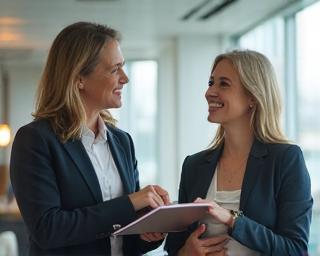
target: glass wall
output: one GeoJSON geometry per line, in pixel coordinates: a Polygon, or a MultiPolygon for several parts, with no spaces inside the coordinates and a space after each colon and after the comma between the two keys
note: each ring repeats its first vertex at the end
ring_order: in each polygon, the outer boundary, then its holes
{"type": "Polygon", "coordinates": [[[130,80],[123,91],[122,107],[113,111],[112,112],[118,121],[118,127],[130,133],[134,142],[140,177],[140,185],[142,187],[148,184],[155,184],[157,179],[157,149],[156,145],[157,97],[157,61],[148,61],[142,60],[140,61],[129,61],[126,65],[126,72],[130,80]]]}
{"type": "Polygon", "coordinates": [[[240,37],[238,42],[241,48],[247,48],[259,51],[265,54],[270,59],[274,66],[281,86],[283,98],[286,107],[283,117],[283,122],[285,130],[290,139],[291,139],[301,146],[311,178],[312,190],[314,201],[313,215],[309,247],[310,256],[320,255],[320,148],[320,121],[317,117],[320,106],[320,75],[318,61],[320,58],[320,34],[316,32],[320,21],[320,1],[288,17],[282,18],[275,18],[264,23],[240,37]]]}
{"type": "MultiPolygon", "coordinates": [[[[284,38],[285,32],[285,23],[283,18],[275,18],[270,20],[241,36],[238,43],[240,48],[254,50],[262,53],[268,57],[272,63],[274,67],[277,77],[279,85],[281,92],[283,102],[285,103],[285,63],[284,64],[285,57],[285,53],[284,49],[285,43],[284,38]]],[[[282,123],[285,130],[285,109],[283,109],[282,123]]]]}
{"type": "Polygon", "coordinates": [[[320,20],[320,2],[317,3],[296,14],[296,33],[297,47],[296,51],[297,61],[297,90],[298,100],[297,104],[298,136],[297,140],[303,149],[308,168],[312,179],[312,191],[314,198],[314,206],[312,227],[311,232],[310,249],[311,255],[320,255],[320,120],[318,116],[320,107],[320,74],[319,70],[320,50],[320,34],[316,32],[319,28],[320,20]]]}
{"type": "Polygon", "coordinates": [[[284,88],[284,51],[284,20],[281,18],[275,18],[252,30],[240,37],[239,42],[239,47],[246,49],[255,50],[264,54],[269,58],[273,65],[276,71],[282,91],[284,88]]]}

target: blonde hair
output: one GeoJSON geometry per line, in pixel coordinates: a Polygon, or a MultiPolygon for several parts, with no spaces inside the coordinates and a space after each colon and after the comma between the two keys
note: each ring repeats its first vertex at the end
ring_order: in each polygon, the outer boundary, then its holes
{"type": "MultiPolygon", "coordinates": [[[[85,76],[89,74],[93,71],[99,60],[99,54],[105,43],[114,40],[120,41],[120,36],[117,31],[103,25],[86,22],[78,22],[68,26],[62,30],[54,40],[48,55],[47,61],[40,81],[37,94],[36,109],[33,115],[36,120],[41,119],[45,119],[49,120],[54,131],[63,143],[70,139],[80,138],[81,126],[85,124],[86,118],[85,110],[76,84],[80,75],[85,76]]],[[[100,114],[104,121],[115,126],[115,120],[112,116],[109,111],[105,110],[100,112],[100,114]]]]}
{"type": "MultiPolygon", "coordinates": [[[[260,141],[266,143],[287,143],[288,141],[282,132],[280,126],[281,104],[280,93],[275,73],[272,65],[266,56],[255,51],[247,50],[237,50],[219,55],[216,58],[213,65],[212,71],[214,70],[220,61],[225,59],[230,61],[239,75],[241,83],[249,95],[255,99],[255,106],[252,114],[250,123],[253,129],[255,137],[260,141]]],[[[213,141],[210,145],[210,148],[215,148],[221,145],[224,140],[224,129],[220,124],[213,141]]]]}

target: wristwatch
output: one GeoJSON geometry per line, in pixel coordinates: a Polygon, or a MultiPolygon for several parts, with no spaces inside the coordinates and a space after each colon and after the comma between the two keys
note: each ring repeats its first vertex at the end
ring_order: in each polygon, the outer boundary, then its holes
{"type": "Polygon", "coordinates": [[[238,218],[243,216],[243,212],[240,210],[231,210],[233,209],[229,210],[231,215],[232,215],[232,219],[231,224],[228,230],[229,233],[231,233],[233,229],[235,223],[238,218]]]}

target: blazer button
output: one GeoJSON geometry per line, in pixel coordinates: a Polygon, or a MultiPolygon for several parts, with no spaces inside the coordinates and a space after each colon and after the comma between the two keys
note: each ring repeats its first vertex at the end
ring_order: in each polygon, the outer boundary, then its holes
{"type": "Polygon", "coordinates": [[[114,231],[115,231],[121,228],[121,225],[119,224],[114,224],[113,227],[114,231]]]}

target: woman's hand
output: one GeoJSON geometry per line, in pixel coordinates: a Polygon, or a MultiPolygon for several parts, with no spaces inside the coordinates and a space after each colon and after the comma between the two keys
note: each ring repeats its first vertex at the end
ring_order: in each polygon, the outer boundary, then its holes
{"type": "Polygon", "coordinates": [[[204,232],[205,230],[205,225],[201,224],[189,237],[186,241],[185,245],[181,248],[178,254],[178,256],[196,256],[219,255],[224,255],[224,251],[225,251],[224,247],[229,240],[228,236],[226,235],[217,236],[203,239],[199,238],[204,232]],[[220,252],[221,252],[221,254],[213,254],[220,252]]]}
{"type": "Polygon", "coordinates": [[[228,226],[228,227],[232,227],[233,223],[233,217],[230,212],[230,211],[220,206],[216,203],[211,201],[204,200],[200,198],[198,198],[193,202],[198,203],[210,203],[211,205],[208,212],[210,215],[220,222],[228,226]]]}
{"type": "Polygon", "coordinates": [[[152,242],[162,240],[165,238],[166,234],[167,233],[152,232],[154,233],[145,233],[140,235],[140,238],[145,241],[150,242],[152,242]]]}
{"type": "Polygon", "coordinates": [[[215,252],[206,254],[206,256],[226,256],[227,249],[224,249],[218,252],[215,252]]]}
{"type": "Polygon", "coordinates": [[[134,207],[135,210],[137,211],[146,207],[157,208],[158,206],[171,204],[170,203],[170,201],[168,192],[159,186],[157,185],[148,185],[139,191],[131,194],[129,194],[129,198],[134,207]]]}

